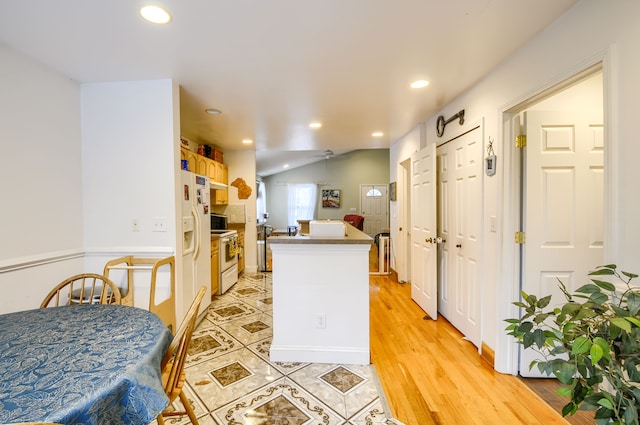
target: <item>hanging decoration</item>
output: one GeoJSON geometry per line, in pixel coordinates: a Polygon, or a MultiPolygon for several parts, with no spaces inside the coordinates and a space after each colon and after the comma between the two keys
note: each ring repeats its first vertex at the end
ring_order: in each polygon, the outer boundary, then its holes
{"type": "Polygon", "coordinates": [[[497,159],[493,149],[493,141],[490,136],[487,148],[487,156],[485,159],[485,172],[487,176],[493,176],[496,172],[496,163],[497,159]]]}
{"type": "Polygon", "coordinates": [[[442,137],[445,128],[447,124],[455,120],[455,119],[459,119],[459,123],[461,126],[464,122],[464,115],[465,111],[461,109],[458,113],[446,120],[442,115],[437,118],[436,129],[436,133],[438,137],[442,137]]]}

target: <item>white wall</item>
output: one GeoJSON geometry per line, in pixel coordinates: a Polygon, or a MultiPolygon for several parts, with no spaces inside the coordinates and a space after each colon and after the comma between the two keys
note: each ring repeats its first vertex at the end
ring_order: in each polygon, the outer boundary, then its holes
{"type": "Polygon", "coordinates": [[[256,273],[258,268],[257,261],[256,208],[256,201],[257,191],[256,184],[255,151],[225,151],[224,156],[224,160],[228,167],[229,171],[229,185],[238,177],[242,179],[251,187],[251,194],[249,198],[245,199],[239,199],[238,194],[238,189],[230,185],[229,188],[229,204],[238,204],[245,205],[246,216],[245,237],[245,273],[256,273]]]}
{"type": "Polygon", "coordinates": [[[315,219],[341,219],[347,214],[358,213],[360,206],[360,184],[389,184],[389,151],[385,149],[367,149],[353,151],[348,153],[328,160],[324,160],[290,170],[264,177],[267,193],[267,212],[271,215],[267,223],[280,230],[285,230],[287,226],[287,213],[288,195],[287,184],[315,183],[319,185],[318,190],[318,202],[315,219]],[[320,198],[322,189],[341,189],[341,203],[340,208],[322,208],[320,198]],[[355,208],[355,213],[349,210],[355,208]]]}
{"type": "Polygon", "coordinates": [[[2,202],[0,213],[0,289],[3,295],[0,299],[0,314],[37,307],[51,287],[72,273],[82,271],[83,234],[80,105],[80,90],[77,84],[0,44],[0,191],[2,202]]]}
{"type": "MultiPolygon", "coordinates": [[[[178,229],[176,208],[182,205],[176,202],[176,181],[178,170],[178,144],[179,124],[175,111],[178,107],[177,88],[173,80],[155,80],[151,81],[116,82],[87,84],[82,85],[82,178],[84,182],[84,195],[83,212],[87,270],[101,273],[106,261],[122,255],[132,255],[140,257],[162,257],[181,252],[181,246],[176,248],[178,229]],[[152,226],[153,217],[166,217],[167,227],[166,232],[154,232],[152,226]],[[134,231],[132,225],[134,218],[139,224],[139,231],[134,231]]],[[[148,307],[149,272],[135,280],[134,302],[137,306],[148,307]]],[[[176,256],[178,276],[181,276],[181,256],[176,256]]],[[[158,285],[164,287],[169,280],[160,276],[158,285]]]]}
{"type": "MultiPolygon", "coordinates": [[[[513,288],[511,276],[504,276],[502,263],[513,246],[506,242],[511,231],[503,211],[504,203],[508,201],[503,196],[505,149],[510,140],[504,140],[502,128],[502,112],[604,58],[606,102],[609,112],[607,119],[608,166],[612,179],[611,183],[613,210],[610,245],[607,249],[607,262],[614,262],[630,272],[638,272],[637,258],[640,250],[636,243],[640,234],[637,218],[640,214],[640,200],[633,191],[632,186],[619,183],[640,181],[640,169],[636,163],[640,153],[640,144],[636,143],[637,100],[640,96],[640,84],[636,81],[640,71],[640,57],[637,53],[637,46],[640,41],[640,3],[630,0],[607,2],[596,0],[583,0],[525,46],[519,50],[473,88],[426,121],[427,143],[438,143],[435,131],[437,115],[451,116],[461,109],[465,109],[465,125],[449,124],[446,129],[446,135],[465,130],[473,123],[484,118],[486,143],[491,136],[498,159],[498,174],[485,180],[484,198],[485,234],[485,269],[484,273],[485,299],[483,325],[483,341],[496,349],[497,370],[505,370],[509,359],[504,359],[510,343],[504,336],[504,322],[508,309],[502,295],[513,288]],[[500,232],[495,233],[488,232],[488,218],[496,215],[500,232]]],[[[392,167],[407,158],[405,144],[416,142],[401,140],[392,145],[390,160],[392,167]]]]}
{"type": "Polygon", "coordinates": [[[409,259],[410,251],[409,246],[411,225],[410,220],[403,222],[405,215],[408,220],[410,216],[410,200],[408,195],[411,190],[410,183],[410,177],[405,181],[400,163],[410,158],[413,153],[421,149],[424,144],[424,125],[420,124],[413,129],[397,142],[390,147],[390,179],[397,182],[397,201],[390,202],[390,233],[393,253],[391,266],[398,274],[398,280],[402,282],[409,282],[410,263],[409,259]],[[402,228],[402,233],[398,230],[402,228]]]}

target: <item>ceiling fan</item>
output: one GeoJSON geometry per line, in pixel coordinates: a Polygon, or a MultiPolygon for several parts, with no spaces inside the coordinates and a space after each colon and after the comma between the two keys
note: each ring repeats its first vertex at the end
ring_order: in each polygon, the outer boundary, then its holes
{"type": "Polygon", "coordinates": [[[323,158],[323,159],[327,160],[334,157],[335,155],[333,151],[328,149],[319,154],[314,155],[314,156],[323,158]]]}

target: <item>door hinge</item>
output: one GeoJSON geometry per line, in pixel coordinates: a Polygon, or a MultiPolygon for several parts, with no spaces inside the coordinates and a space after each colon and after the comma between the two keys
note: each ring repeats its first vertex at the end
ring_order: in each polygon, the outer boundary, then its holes
{"type": "Polygon", "coordinates": [[[525,232],[515,232],[515,243],[518,244],[525,244],[525,232]]]}
{"type": "Polygon", "coordinates": [[[526,135],[518,135],[516,138],[515,144],[517,148],[522,148],[526,147],[526,135]]]}

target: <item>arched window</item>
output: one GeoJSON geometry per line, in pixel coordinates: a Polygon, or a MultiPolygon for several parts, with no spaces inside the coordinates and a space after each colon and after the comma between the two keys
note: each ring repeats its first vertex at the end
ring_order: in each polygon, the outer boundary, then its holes
{"type": "Polygon", "coordinates": [[[380,190],[373,188],[371,188],[366,194],[367,197],[381,197],[383,196],[380,190]]]}

